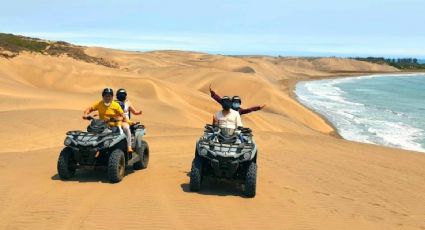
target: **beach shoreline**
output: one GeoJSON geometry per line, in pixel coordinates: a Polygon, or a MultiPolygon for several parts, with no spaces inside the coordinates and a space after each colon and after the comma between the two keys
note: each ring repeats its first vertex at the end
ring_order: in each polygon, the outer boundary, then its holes
{"type": "Polygon", "coordinates": [[[351,73],[343,72],[338,72],[338,73],[332,76],[320,76],[316,78],[294,79],[294,81],[290,81],[288,85],[288,93],[291,98],[306,109],[310,111],[315,114],[323,120],[326,124],[330,126],[333,130],[329,135],[339,139],[343,139],[346,140],[339,134],[337,129],[333,123],[331,122],[324,116],[318,112],[304,105],[298,98],[298,97],[295,92],[295,88],[298,83],[302,82],[324,80],[329,80],[343,78],[348,78],[359,77],[367,75],[384,74],[396,74],[401,72],[349,72],[351,73]]]}
{"type": "MultiPolygon", "coordinates": [[[[378,75],[383,75],[387,76],[396,75],[421,74],[425,74],[425,71],[401,71],[399,72],[362,72],[346,74],[342,73],[340,75],[321,77],[316,78],[312,79],[302,79],[294,81],[289,84],[289,94],[291,98],[308,110],[314,113],[326,122],[333,130],[329,135],[339,139],[342,139],[353,142],[358,143],[357,141],[349,140],[344,138],[338,131],[335,125],[319,112],[313,109],[308,107],[301,102],[295,92],[296,85],[301,82],[305,82],[325,80],[341,79],[348,78],[353,78],[369,76],[378,75]]],[[[386,145],[376,144],[385,147],[395,148],[395,147],[385,146],[386,145]]]]}

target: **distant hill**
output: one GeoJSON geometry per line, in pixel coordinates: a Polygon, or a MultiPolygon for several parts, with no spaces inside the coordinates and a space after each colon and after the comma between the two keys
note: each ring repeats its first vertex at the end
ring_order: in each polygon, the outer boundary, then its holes
{"type": "Polygon", "coordinates": [[[113,68],[117,68],[119,66],[117,64],[99,57],[95,57],[87,55],[84,51],[84,47],[78,46],[73,45],[69,43],[61,41],[49,41],[36,38],[33,38],[17,35],[2,33],[0,33],[0,57],[11,58],[16,57],[19,53],[24,52],[28,52],[39,53],[45,55],[59,56],[64,55],[68,56],[72,58],[90,63],[94,63],[105,66],[113,68]]]}
{"type": "Polygon", "coordinates": [[[384,64],[395,67],[396,68],[402,70],[413,71],[418,70],[416,71],[421,71],[425,70],[425,65],[423,61],[425,61],[415,58],[394,58],[374,57],[353,57],[355,58],[350,58],[352,59],[360,61],[364,61],[372,63],[380,64],[384,64]]]}

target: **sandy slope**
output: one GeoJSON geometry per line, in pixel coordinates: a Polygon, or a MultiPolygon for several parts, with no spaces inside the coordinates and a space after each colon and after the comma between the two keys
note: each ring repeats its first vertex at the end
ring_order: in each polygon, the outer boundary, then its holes
{"type": "Polygon", "coordinates": [[[89,48],[86,53],[113,61],[121,65],[118,70],[77,61],[71,58],[24,54],[12,59],[0,59],[0,178],[0,229],[258,229],[425,229],[425,155],[417,153],[345,141],[328,135],[333,131],[321,118],[302,107],[290,97],[289,87],[297,80],[334,76],[341,72],[387,72],[395,69],[350,60],[253,57],[232,57],[173,51],[134,53],[96,48],[89,48]],[[80,119],[81,111],[99,98],[100,90],[106,86],[128,88],[132,102],[145,112],[139,119],[149,128],[147,138],[151,147],[151,160],[148,170],[130,172],[120,184],[108,184],[103,170],[79,172],[74,181],[59,181],[56,171],[57,158],[66,130],[83,129],[88,123],[80,119]],[[259,162],[258,195],[252,200],[240,196],[239,190],[229,183],[211,181],[201,193],[188,192],[188,176],[196,139],[201,134],[204,123],[210,122],[212,113],[220,108],[208,95],[208,86],[211,82],[220,95],[241,95],[245,106],[267,103],[267,109],[243,117],[244,124],[253,128],[260,149],[259,162]]]}

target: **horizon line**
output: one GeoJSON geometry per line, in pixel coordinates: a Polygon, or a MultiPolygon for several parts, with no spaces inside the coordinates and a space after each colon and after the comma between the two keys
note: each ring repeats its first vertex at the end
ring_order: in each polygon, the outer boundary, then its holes
{"type": "MultiPolygon", "coordinates": [[[[319,48],[315,50],[288,50],[280,50],[270,47],[263,49],[256,48],[246,49],[219,49],[220,46],[208,40],[209,35],[203,35],[205,40],[201,41],[186,36],[152,35],[147,34],[123,37],[125,36],[95,34],[91,35],[84,33],[76,33],[36,32],[0,32],[29,37],[52,41],[64,41],[72,44],[91,47],[98,47],[138,52],[147,52],[169,50],[178,51],[197,52],[220,55],[235,56],[271,56],[276,57],[280,56],[285,57],[328,57],[349,58],[362,57],[360,58],[371,57],[380,57],[393,59],[396,58],[415,58],[422,61],[425,60],[425,54],[398,54],[382,53],[378,54],[374,53],[357,53],[340,50],[340,51],[331,50],[327,51],[319,48]]],[[[223,44],[224,48],[230,44],[223,44]]],[[[236,37],[242,35],[230,35],[236,37]]],[[[214,34],[215,37],[221,37],[214,34]]],[[[250,39],[255,40],[255,38],[250,39]]]]}

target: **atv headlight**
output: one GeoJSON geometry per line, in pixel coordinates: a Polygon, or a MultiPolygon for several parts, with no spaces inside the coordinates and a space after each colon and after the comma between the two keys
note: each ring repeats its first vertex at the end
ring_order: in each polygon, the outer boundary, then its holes
{"type": "Polygon", "coordinates": [[[249,160],[251,156],[251,154],[247,152],[247,154],[246,152],[243,156],[245,160],[249,160]]]}
{"type": "Polygon", "coordinates": [[[69,137],[67,137],[64,142],[64,145],[67,146],[71,145],[72,141],[73,140],[69,137]]]}
{"type": "Polygon", "coordinates": [[[200,154],[200,155],[205,156],[207,156],[208,152],[205,148],[201,149],[200,154]]]}
{"type": "Polygon", "coordinates": [[[103,144],[104,148],[108,148],[110,145],[111,141],[110,140],[106,140],[106,142],[105,140],[103,144]]]}

